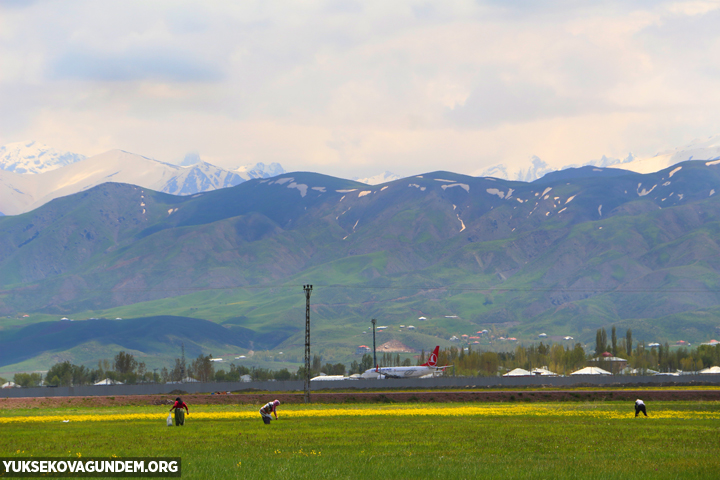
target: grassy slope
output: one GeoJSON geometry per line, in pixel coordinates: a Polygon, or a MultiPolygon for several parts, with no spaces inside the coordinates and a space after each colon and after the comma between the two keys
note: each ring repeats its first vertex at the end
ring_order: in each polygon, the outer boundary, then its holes
{"type": "MultiPolygon", "coordinates": [[[[165,407],[156,407],[158,420],[51,423],[5,424],[0,439],[0,457],[54,456],[72,459],[94,456],[182,456],[184,478],[423,478],[428,477],[447,478],[559,478],[620,479],[713,478],[720,464],[714,449],[718,433],[717,420],[652,418],[657,412],[705,411],[717,415],[718,403],[659,403],[649,406],[650,418],[633,419],[630,405],[608,402],[595,404],[558,405],[558,413],[539,417],[531,414],[453,417],[432,415],[417,417],[384,415],[382,406],[351,406],[347,416],[326,417],[323,407],[281,406],[280,420],[267,427],[255,415],[256,407],[193,407],[184,428],[164,427],[165,407]],[[251,411],[250,420],[212,420],[194,419],[193,412],[251,411]],[[310,409],[318,416],[294,418],[284,413],[310,409]],[[597,411],[618,412],[626,417],[611,419],[593,416],[597,411]],[[377,416],[353,416],[352,410],[372,410],[377,416]],[[562,412],[581,414],[568,416],[562,412]]],[[[87,410],[68,409],[38,413],[67,415],[147,412],[147,407],[87,410]]],[[[446,410],[465,405],[431,405],[446,410]]],[[[511,405],[487,405],[502,410],[511,405]]]]}
{"type": "Polygon", "coordinates": [[[0,293],[0,308],[15,314],[0,322],[1,329],[64,316],[120,318],[172,315],[202,318],[219,323],[243,316],[241,325],[265,336],[279,332],[288,339],[274,347],[295,353],[301,350],[305,303],[300,285],[313,283],[313,339],[318,352],[346,350],[346,355],[326,354],[328,361],[350,361],[355,345],[369,342],[361,333],[373,317],[390,326],[416,324],[418,331],[389,333],[419,350],[457,335],[489,327],[498,333],[532,339],[539,331],[591,340],[598,326],[631,326],[640,340],[705,340],[715,334],[708,316],[720,302],[718,290],[720,203],[704,191],[717,183],[716,171],[691,162],[664,188],[667,172],[644,176],[616,173],[600,179],[565,177],[532,184],[493,181],[440,172],[393,183],[386,190],[313,174],[290,174],[298,183],[327,186],[325,194],[310,189],[304,198],[286,183],[253,182],[191,198],[179,198],[121,185],[108,185],[56,201],[34,212],[1,220],[0,270],[5,290],[0,293]],[[436,178],[468,183],[470,192],[458,187],[442,189],[436,178]],[[660,184],[651,195],[638,197],[638,177],[646,188],[660,184]],[[510,200],[486,193],[491,186],[513,194],[510,200]],[[368,187],[368,196],[333,191],[368,187]],[[686,191],[683,201],[663,190],[686,191]],[[28,320],[18,321],[17,315],[29,312],[28,320]],[[461,234],[458,213],[467,227],[461,234]],[[419,315],[430,319],[418,325],[419,315]]]}

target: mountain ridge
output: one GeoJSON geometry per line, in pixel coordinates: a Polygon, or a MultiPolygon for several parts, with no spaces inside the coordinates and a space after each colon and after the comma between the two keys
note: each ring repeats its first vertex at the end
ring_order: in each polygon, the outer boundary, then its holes
{"type": "Polygon", "coordinates": [[[301,323],[305,313],[301,285],[313,284],[314,343],[329,359],[368,341],[361,336],[368,318],[378,318],[395,330],[386,334],[417,350],[435,342],[448,346],[450,337],[484,328],[526,340],[540,333],[590,340],[599,327],[632,328],[637,338],[703,340],[715,334],[714,312],[720,311],[720,198],[720,162],[691,161],[651,174],[585,167],[552,174],[534,182],[516,182],[436,171],[375,186],[308,172],[295,172],[190,196],[174,196],[127,184],[108,183],[51,201],[33,212],[0,219],[0,314],[13,316],[14,327],[59,316],[114,317],[130,318],[166,315],[201,318],[218,323],[242,317],[238,325],[257,333],[276,331],[290,334],[274,348],[297,354],[303,346],[301,323]],[[397,330],[399,324],[418,326],[411,332],[397,330]]]}
{"type": "Polygon", "coordinates": [[[56,168],[31,175],[21,175],[8,170],[0,170],[0,211],[5,215],[14,215],[32,210],[55,198],[79,192],[108,181],[117,181],[176,195],[190,195],[205,191],[233,186],[253,178],[264,178],[283,169],[279,164],[266,165],[259,163],[253,166],[242,167],[236,172],[222,169],[206,162],[199,161],[189,166],[179,166],[117,149],[94,156],[78,160],[61,168],[56,168]],[[265,167],[270,173],[264,172],[265,167]]]}
{"type": "Polygon", "coordinates": [[[85,156],[76,153],[59,151],[38,142],[33,141],[29,142],[19,142],[7,144],[0,147],[0,170],[9,171],[18,174],[38,174],[57,169],[85,159],[85,156]]]}

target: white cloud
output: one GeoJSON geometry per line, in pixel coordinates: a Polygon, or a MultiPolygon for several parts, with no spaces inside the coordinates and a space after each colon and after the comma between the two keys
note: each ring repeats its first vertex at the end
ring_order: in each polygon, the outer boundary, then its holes
{"type": "Polygon", "coordinates": [[[441,169],[473,174],[500,162],[527,168],[527,159],[536,155],[552,166],[579,164],[605,155],[624,158],[630,150],[642,156],[720,132],[720,4],[716,2],[599,1],[542,3],[533,1],[357,2],[342,1],[213,3],[68,0],[64,2],[17,2],[0,4],[0,108],[5,113],[0,119],[0,143],[36,139],[56,148],[91,155],[110,148],[120,148],[167,161],[181,161],[188,151],[196,151],[207,161],[224,167],[253,162],[280,162],[289,170],[314,170],[348,177],[369,176],[388,169],[402,175],[441,169]]]}

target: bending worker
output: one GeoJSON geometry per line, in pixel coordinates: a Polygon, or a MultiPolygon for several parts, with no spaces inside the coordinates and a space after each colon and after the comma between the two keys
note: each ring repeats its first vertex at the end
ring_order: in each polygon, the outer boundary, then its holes
{"type": "Polygon", "coordinates": [[[637,399],[635,403],[635,417],[638,417],[639,413],[641,412],[647,417],[646,407],[643,401],[639,399],[637,399]]]}
{"type": "Polygon", "coordinates": [[[177,397],[175,402],[173,406],[171,407],[170,412],[172,412],[175,408],[175,422],[176,426],[184,425],[184,420],[186,411],[189,415],[189,411],[187,405],[182,401],[180,397],[177,397]],[[184,407],[185,411],[182,411],[184,407]]]}
{"type": "Polygon", "coordinates": [[[277,413],[276,408],[281,402],[277,399],[273,401],[266,404],[260,409],[260,413],[263,420],[265,424],[270,424],[272,418],[271,413],[275,415],[275,419],[277,419],[277,413]]]}

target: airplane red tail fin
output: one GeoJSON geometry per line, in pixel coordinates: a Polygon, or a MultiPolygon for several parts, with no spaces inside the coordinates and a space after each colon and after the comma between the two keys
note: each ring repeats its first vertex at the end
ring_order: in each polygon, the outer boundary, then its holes
{"type": "Polygon", "coordinates": [[[438,357],[439,351],[439,346],[436,346],[432,353],[430,355],[427,362],[421,365],[422,366],[435,367],[437,364],[438,357]]]}

